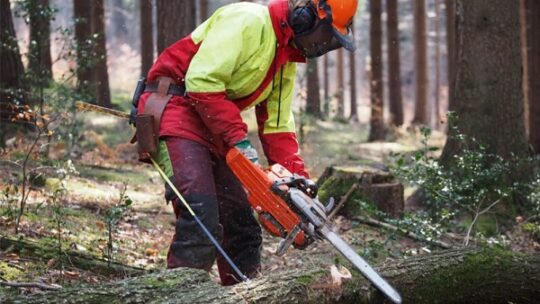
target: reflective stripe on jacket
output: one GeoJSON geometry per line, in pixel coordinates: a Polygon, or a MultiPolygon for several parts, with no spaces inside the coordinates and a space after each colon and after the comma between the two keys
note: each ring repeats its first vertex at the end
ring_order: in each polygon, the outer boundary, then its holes
{"type": "MultiPolygon", "coordinates": [[[[256,113],[260,138],[269,163],[280,163],[293,172],[307,176],[303,161],[299,156],[292,108],[293,92],[296,70],[296,62],[304,62],[301,52],[289,46],[293,33],[287,23],[288,0],[274,0],[267,6],[244,2],[228,5],[219,9],[205,22],[189,35],[167,48],[158,58],[148,74],[149,81],[155,81],[161,76],[171,77],[178,83],[186,86],[187,97],[173,96],[163,114],[160,132],[161,136],[176,136],[191,139],[206,145],[214,151],[221,154],[247,135],[247,128],[240,115],[240,111],[256,106],[256,113]]],[[[144,94],[141,99],[139,111],[143,110],[148,94],[144,94]]]]}

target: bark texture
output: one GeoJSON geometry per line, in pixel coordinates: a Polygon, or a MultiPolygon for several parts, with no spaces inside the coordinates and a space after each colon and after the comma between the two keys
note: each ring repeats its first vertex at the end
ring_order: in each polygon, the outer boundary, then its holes
{"type": "Polygon", "coordinates": [[[448,94],[448,106],[451,111],[453,108],[453,103],[455,87],[456,67],[455,68],[456,58],[456,0],[445,0],[446,16],[446,28],[447,50],[447,60],[448,94]]]}
{"type": "Polygon", "coordinates": [[[383,92],[382,69],[382,22],[381,18],[382,8],[382,0],[370,0],[370,46],[371,68],[370,90],[371,94],[371,112],[369,141],[373,141],[384,140],[385,135],[383,115],[383,92]]]}
{"type": "Polygon", "coordinates": [[[92,26],[92,32],[97,36],[94,48],[95,55],[97,59],[93,70],[94,74],[94,81],[96,85],[96,92],[97,104],[107,108],[111,107],[111,101],[107,63],[107,51],[106,47],[105,24],[104,4],[104,0],[94,0],[92,3],[92,19],[93,17],[92,26]]]}
{"type": "MultiPolygon", "coordinates": [[[[458,115],[455,124],[461,133],[474,138],[487,147],[487,152],[509,158],[513,155],[526,156],[528,147],[525,132],[523,112],[522,67],[520,44],[520,1],[490,0],[473,1],[461,0],[456,2],[459,17],[457,38],[458,43],[455,99],[452,103],[452,110],[458,115]]],[[[455,130],[452,129],[442,155],[443,163],[448,164],[452,161],[454,155],[461,149],[460,142],[455,140],[455,130]]],[[[526,170],[520,173],[522,177],[526,170]]]]}
{"type": "Polygon", "coordinates": [[[93,44],[90,40],[92,33],[92,28],[91,24],[92,20],[92,2],[84,0],[74,0],[73,2],[75,25],[75,39],[77,44],[76,48],[77,56],[77,68],[76,72],[79,91],[92,95],[91,84],[93,80],[93,75],[91,67],[90,58],[93,58],[92,53],[93,44]]]}
{"type": "Polygon", "coordinates": [[[318,66],[317,59],[309,59],[307,65],[306,73],[307,75],[307,88],[306,109],[306,113],[317,117],[321,117],[320,102],[319,82],[318,71],[318,66]]]}
{"type": "Polygon", "coordinates": [[[415,51],[415,94],[416,102],[413,123],[426,125],[428,121],[427,101],[428,97],[428,86],[427,63],[427,44],[426,15],[426,4],[425,0],[417,0],[413,2],[414,6],[414,29],[415,51]]]}
{"type": "Polygon", "coordinates": [[[337,65],[336,69],[337,77],[336,75],[337,83],[337,90],[335,95],[337,100],[337,112],[336,114],[338,118],[343,119],[345,116],[344,91],[345,87],[344,78],[344,53],[343,48],[339,48],[336,52],[336,65],[337,65]]]}
{"type": "Polygon", "coordinates": [[[357,109],[358,105],[357,101],[357,97],[356,74],[356,56],[355,52],[349,52],[349,69],[350,93],[350,97],[351,101],[350,104],[351,108],[350,113],[350,119],[354,121],[358,121],[358,113],[357,109]]]}
{"type": "MultiPolygon", "coordinates": [[[[211,281],[207,273],[199,270],[179,269],[160,272],[120,281],[94,286],[87,285],[27,296],[21,296],[9,299],[0,299],[4,303],[181,303],[383,303],[385,299],[361,276],[354,271],[352,280],[347,281],[340,287],[331,285],[327,270],[304,266],[304,268],[267,274],[260,278],[232,287],[222,287],[211,281]]],[[[391,261],[377,267],[380,273],[392,283],[400,292],[403,298],[403,303],[532,303],[540,297],[540,255],[522,255],[494,249],[462,249],[437,252],[430,255],[418,256],[403,260],[391,261]]]]}
{"type": "Polygon", "coordinates": [[[154,59],[154,44],[153,37],[152,14],[153,10],[152,5],[152,0],[139,0],[140,16],[141,23],[140,27],[141,51],[141,76],[146,76],[153,63],[154,59]]]}
{"type": "Polygon", "coordinates": [[[49,0],[33,0],[29,2],[29,9],[30,41],[29,49],[30,53],[28,67],[33,75],[34,75],[45,85],[48,80],[52,79],[52,64],[50,46],[50,20],[51,16],[49,6],[49,0]]]}
{"type": "Polygon", "coordinates": [[[387,18],[387,36],[388,58],[388,88],[390,112],[391,116],[390,123],[396,126],[400,126],[404,123],[401,84],[400,50],[398,22],[398,0],[386,0],[387,18]]]}
{"type": "Polygon", "coordinates": [[[524,0],[525,8],[526,29],[527,63],[527,84],[526,82],[527,90],[528,111],[529,139],[535,153],[540,154],[540,1],[530,0],[524,0]]]}
{"type": "Polygon", "coordinates": [[[165,0],[157,0],[157,45],[158,55],[166,48],[178,40],[189,34],[196,27],[196,8],[194,0],[173,1],[165,0]]]}
{"type": "Polygon", "coordinates": [[[18,45],[15,31],[13,23],[13,19],[9,0],[0,0],[0,43],[0,63],[1,67],[0,72],[0,102],[3,103],[9,101],[10,95],[5,93],[4,90],[11,89],[16,89],[21,87],[21,78],[24,74],[24,70],[18,45]]]}

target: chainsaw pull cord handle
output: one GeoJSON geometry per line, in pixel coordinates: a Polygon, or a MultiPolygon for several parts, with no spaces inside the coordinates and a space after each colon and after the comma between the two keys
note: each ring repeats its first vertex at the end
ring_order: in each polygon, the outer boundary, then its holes
{"type": "Polygon", "coordinates": [[[159,173],[160,175],[171,188],[198,224],[220,253],[225,259],[231,267],[240,278],[243,282],[249,281],[248,277],[243,274],[228,255],[226,253],[215,238],[213,236],[206,227],[200,220],[180,193],[174,185],[159,166],[153,158],[150,159],[152,163],[159,173]]]}

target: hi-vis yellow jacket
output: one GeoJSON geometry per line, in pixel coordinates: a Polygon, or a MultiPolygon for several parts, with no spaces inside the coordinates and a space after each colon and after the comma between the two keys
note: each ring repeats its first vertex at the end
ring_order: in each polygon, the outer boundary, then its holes
{"type": "MultiPolygon", "coordinates": [[[[307,176],[302,159],[299,157],[292,108],[293,92],[296,70],[296,62],[304,62],[304,58],[298,50],[290,46],[293,33],[287,22],[288,8],[288,0],[274,0],[267,6],[244,2],[228,5],[221,8],[189,35],[169,47],[160,55],[148,74],[149,81],[154,81],[161,76],[166,76],[174,79],[177,85],[184,85],[187,93],[185,97],[173,96],[162,115],[160,136],[177,136],[193,140],[203,144],[218,153],[223,154],[237,142],[246,137],[247,127],[239,114],[243,110],[255,107],[260,137],[266,156],[270,164],[278,162],[293,172],[307,176]]],[[[139,105],[139,111],[143,111],[148,94],[144,94],[139,105]]]]}

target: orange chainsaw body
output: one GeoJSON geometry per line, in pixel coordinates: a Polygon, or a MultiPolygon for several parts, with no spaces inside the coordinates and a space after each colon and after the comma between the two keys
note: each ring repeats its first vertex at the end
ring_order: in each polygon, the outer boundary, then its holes
{"type": "MultiPolygon", "coordinates": [[[[300,219],[297,214],[292,211],[284,200],[278,195],[271,190],[275,180],[293,175],[289,171],[279,164],[274,165],[265,171],[245,157],[238,149],[234,148],[229,150],[226,156],[226,160],[228,165],[244,187],[246,191],[249,202],[259,217],[259,222],[270,234],[284,238],[295,226],[300,224],[300,219]]],[[[302,230],[296,237],[293,243],[295,247],[305,247],[308,241],[302,230]]],[[[284,184],[279,187],[286,187],[284,184]]]]}

